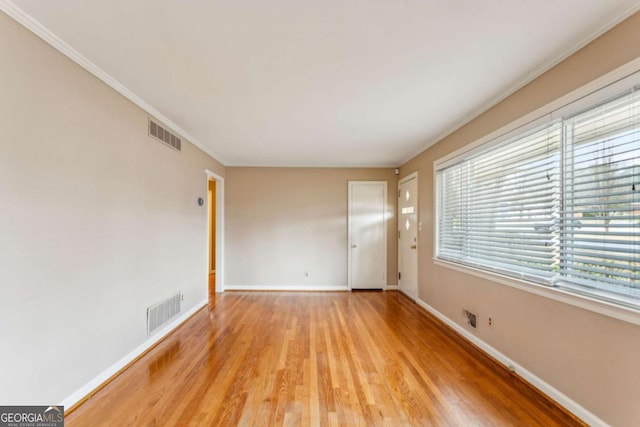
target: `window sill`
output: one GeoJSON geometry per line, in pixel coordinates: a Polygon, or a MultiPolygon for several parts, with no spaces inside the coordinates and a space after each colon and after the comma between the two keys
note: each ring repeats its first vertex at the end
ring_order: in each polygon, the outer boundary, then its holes
{"type": "Polygon", "coordinates": [[[546,286],[486,271],[444,260],[433,258],[435,265],[451,269],[475,276],[487,280],[551,299],[600,314],[633,324],[640,325],[640,311],[632,308],[621,306],[608,302],[573,293],[560,289],[546,286]]]}

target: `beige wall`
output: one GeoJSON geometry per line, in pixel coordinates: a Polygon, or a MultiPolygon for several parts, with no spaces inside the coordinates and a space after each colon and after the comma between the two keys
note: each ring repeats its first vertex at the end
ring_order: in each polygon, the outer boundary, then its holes
{"type": "Polygon", "coordinates": [[[181,290],[184,294],[184,312],[207,298],[207,209],[197,205],[197,197],[207,198],[206,168],[224,177],[225,167],[187,142],[180,154],[147,137],[147,114],[11,19],[0,12],[0,262],[0,336],[2,341],[0,363],[0,404],[59,403],[146,340],[146,308],[181,290]]]}
{"type": "Polygon", "coordinates": [[[225,183],[225,210],[226,214],[225,239],[225,285],[248,287],[326,286],[339,288],[347,286],[347,224],[348,180],[375,180],[388,182],[388,212],[392,215],[387,225],[388,235],[388,284],[397,285],[397,240],[395,236],[397,225],[395,217],[397,180],[392,169],[372,169],[228,168],[225,183]]]}
{"type": "Polygon", "coordinates": [[[433,189],[433,161],[482,137],[640,56],[640,14],[636,14],[480,116],[402,166],[401,177],[419,170],[420,214],[424,226],[419,238],[421,248],[419,264],[419,298],[460,325],[464,323],[461,313],[463,307],[475,308],[483,316],[491,315],[495,320],[495,329],[479,328],[476,333],[479,337],[608,423],[618,426],[631,426],[640,424],[640,368],[640,327],[443,267],[433,265],[434,218],[433,189]]]}

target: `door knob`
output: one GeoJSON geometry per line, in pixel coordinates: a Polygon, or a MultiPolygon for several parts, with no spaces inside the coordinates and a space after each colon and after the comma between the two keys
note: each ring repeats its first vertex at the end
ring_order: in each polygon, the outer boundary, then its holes
{"type": "Polygon", "coordinates": [[[356,245],[355,243],[350,246],[353,248],[357,248],[357,243],[356,245]]]}
{"type": "Polygon", "coordinates": [[[409,248],[414,249],[418,248],[417,247],[417,246],[418,245],[414,244],[409,248]]]}

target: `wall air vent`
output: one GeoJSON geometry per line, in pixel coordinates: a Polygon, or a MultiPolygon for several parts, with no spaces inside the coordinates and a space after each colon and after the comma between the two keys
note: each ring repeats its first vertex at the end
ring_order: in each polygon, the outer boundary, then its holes
{"type": "Polygon", "coordinates": [[[158,122],[151,118],[149,118],[149,136],[170,147],[178,151],[181,151],[182,139],[170,131],[163,125],[159,124],[158,122]]]}
{"type": "Polygon", "coordinates": [[[151,335],[157,330],[166,324],[181,312],[181,304],[182,294],[180,293],[175,294],[175,295],[147,308],[147,333],[149,337],[151,335]]]}
{"type": "Polygon", "coordinates": [[[467,324],[473,328],[477,328],[477,318],[478,314],[467,309],[463,309],[463,313],[464,313],[466,318],[467,324]]]}

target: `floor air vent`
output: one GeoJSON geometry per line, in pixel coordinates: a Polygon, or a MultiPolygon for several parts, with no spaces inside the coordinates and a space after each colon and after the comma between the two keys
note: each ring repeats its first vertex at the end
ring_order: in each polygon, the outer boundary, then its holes
{"type": "Polygon", "coordinates": [[[181,138],[177,136],[165,127],[149,117],[149,135],[160,142],[178,151],[181,151],[181,138]]]}
{"type": "Polygon", "coordinates": [[[177,293],[177,294],[165,300],[147,308],[147,333],[149,337],[152,334],[171,320],[178,314],[180,313],[181,307],[181,293],[177,293]]]}

